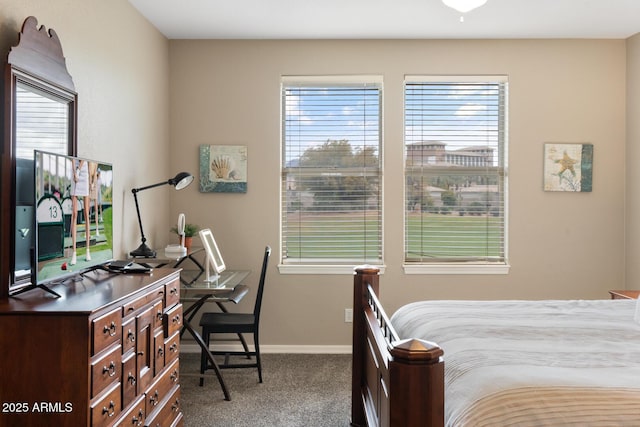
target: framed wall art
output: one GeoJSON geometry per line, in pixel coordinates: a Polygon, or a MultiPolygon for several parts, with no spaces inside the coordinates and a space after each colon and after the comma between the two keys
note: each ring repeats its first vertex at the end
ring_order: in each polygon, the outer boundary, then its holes
{"type": "Polygon", "coordinates": [[[544,143],[544,191],[577,192],[592,192],[593,147],[593,144],[573,143],[544,143]]]}
{"type": "Polygon", "coordinates": [[[200,192],[216,192],[247,193],[247,147],[235,145],[201,145],[199,150],[200,176],[200,192]]]}

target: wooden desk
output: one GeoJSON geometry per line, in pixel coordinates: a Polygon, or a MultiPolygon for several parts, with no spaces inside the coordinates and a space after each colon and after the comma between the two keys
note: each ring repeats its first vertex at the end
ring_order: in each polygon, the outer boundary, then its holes
{"type": "MultiPolygon", "coordinates": [[[[212,365],[221,387],[226,400],[232,400],[223,378],[220,370],[209,349],[205,343],[200,333],[190,323],[202,306],[208,301],[228,301],[228,298],[216,298],[216,296],[233,290],[236,286],[240,285],[250,272],[249,270],[224,270],[215,282],[207,282],[200,279],[202,272],[196,274],[196,279],[182,281],[181,288],[181,301],[194,303],[183,311],[183,327],[181,333],[181,337],[185,330],[189,332],[197,343],[206,354],[212,365]]],[[[190,272],[186,272],[187,277],[190,272]]]]}
{"type": "Polygon", "coordinates": [[[640,295],[640,290],[610,290],[609,292],[611,296],[611,299],[638,299],[640,295]]]}

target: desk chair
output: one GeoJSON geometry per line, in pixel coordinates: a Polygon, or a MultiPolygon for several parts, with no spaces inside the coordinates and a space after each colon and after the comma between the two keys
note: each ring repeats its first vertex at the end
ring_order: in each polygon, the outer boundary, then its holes
{"type": "MultiPolygon", "coordinates": [[[[199,323],[202,328],[202,337],[208,349],[210,340],[210,334],[237,334],[240,338],[242,333],[249,333],[253,334],[255,351],[250,351],[241,337],[244,351],[210,351],[214,355],[225,355],[224,363],[218,365],[219,369],[242,368],[251,368],[256,367],[258,371],[259,382],[262,383],[262,372],[259,345],[259,325],[261,306],[266,276],[267,267],[271,251],[270,247],[266,245],[253,313],[205,312],[202,316],[199,323]],[[256,363],[230,363],[229,356],[245,356],[249,359],[252,355],[256,357],[256,363]]],[[[208,360],[204,351],[201,351],[201,372],[200,385],[202,386],[204,382],[204,371],[209,368],[208,360]]]]}

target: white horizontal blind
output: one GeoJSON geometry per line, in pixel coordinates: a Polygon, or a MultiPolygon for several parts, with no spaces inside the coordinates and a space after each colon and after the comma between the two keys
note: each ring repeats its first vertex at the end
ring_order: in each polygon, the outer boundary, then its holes
{"type": "Polygon", "coordinates": [[[69,132],[69,110],[68,103],[42,91],[38,91],[34,88],[18,83],[16,87],[16,112],[15,116],[16,124],[16,145],[18,149],[16,156],[22,159],[33,160],[33,151],[36,149],[53,153],[66,154],[68,150],[69,132]]]}
{"type": "Polygon", "coordinates": [[[505,207],[506,167],[507,83],[504,77],[416,77],[407,77],[405,84],[405,263],[457,262],[494,263],[506,263],[506,224],[505,207]]]}
{"type": "Polygon", "coordinates": [[[334,265],[382,262],[381,158],[381,84],[375,78],[358,81],[352,77],[320,79],[283,78],[282,92],[283,128],[281,224],[283,264],[300,265],[334,265]]]}

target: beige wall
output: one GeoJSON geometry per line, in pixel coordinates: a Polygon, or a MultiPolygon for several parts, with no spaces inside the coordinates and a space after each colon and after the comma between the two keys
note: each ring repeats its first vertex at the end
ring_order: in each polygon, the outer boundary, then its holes
{"type": "Polygon", "coordinates": [[[638,165],[640,161],[640,118],[640,33],[627,40],[627,64],[626,119],[626,138],[627,142],[626,149],[626,230],[625,234],[626,242],[626,260],[625,279],[627,289],[640,289],[640,283],[640,233],[640,169],[638,165]]]}
{"type": "MultiPolygon", "coordinates": [[[[79,154],[113,163],[117,173],[115,201],[121,212],[114,214],[118,257],[137,246],[138,231],[130,188],[163,181],[181,169],[197,173],[199,144],[240,144],[249,146],[249,189],[247,194],[199,194],[197,183],[178,193],[164,187],[140,194],[146,233],[153,247],[162,248],[170,238],[168,230],[178,212],[185,212],[189,221],[213,228],[230,268],[252,268],[255,282],[262,250],[269,243],[274,249],[265,298],[262,339],[265,345],[349,345],[351,325],[343,323],[343,310],[351,305],[351,276],[280,275],[276,267],[279,255],[278,214],[280,138],[280,76],[287,74],[379,74],[384,76],[385,200],[385,250],[387,270],[381,281],[383,301],[391,311],[407,301],[429,298],[605,298],[607,289],[624,287],[625,225],[625,83],[631,94],[639,95],[640,47],[638,36],[626,42],[620,40],[420,41],[167,41],[125,0],[100,1],[96,0],[0,0],[0,46],[5,53],[15,43],[23,19],[30,15],[58,33],[79,95],[79,154]],[[406,276],[402,269],[402,75],[419,74],[508,74],[510,79],[510,139],[509,246],[511,273],[505,276],[406,276]],[[594,191],[583,195],[542,192],[542,143],[547,142],[592,142],[595,146],[594,191]]],[[[640,272],[634,261],[640,251],[637,221],[628,220],[627,287],[632,288],[640,272]]],[[[631,219],[640,209],[637,172],[628,166],[628,215],[631,219]]],[[[640,127],[628,119],[628,162],[639,156],[632,142],[638,139],[640,127]]],[[[640,111],[639,96],[626,98],[629,118],[640,111]]]]}
{"type": "MultiPolygon", "coordinates": [[[[55,30],[61,41],[68,69],[73,78],[78,94],[78,151],[81,156],[114,163],[114,205],[119,208],[114,212],[114,238],[116,250],[123,250],[115,256],[122,257],[139,244],[139,234],[131,188],[166,180],[173,173],[169,167],[168,88],[168,41],[125,0],[69,0],[63,1],[41,0],[0,0],[0,52],[8,52],[10,47],[17,44],[19,32],[26,17],[35,16],[40,24],[55,30]]],[[[159,241],[164,245],[167,237],[165,231],[170,220],[167,198],[173,195],[167,188],[142,193],[140,199],[146,234],[151,242],[159,241]]]]}
{"type": "Polygon", "coordinates": [[[348,345],[351,325],[343,323],[344,308],[351,306],[351,277],[347,275],[280,275],[276,267],[279,257],[280,75],[353,74],[381,74],[384,78],[385,254],[387,269],[381,280],[383,301],[391,312],[405,302],[421,299],[455,298],[476,299],[507,298],[606,298],[608,289],[624,287],[625,113],[626,44],[621,40],[386,41],[209,41],[173,40],[170,44],[171,168],[197,172],[199,144],[235,144],[248,146],[248,192],[244,194],[202,194],[195,185],[177,194],[170,216],[185,212],[189,221],[212,227],[229,267],[249,267],[256,276],[264,244],[271,244],[274,252],[265,295],[262,340],[267,345],[348,345]],[[407,276],[402,271],[403,237],[403,75],[422,74],[508,74],[510,83],[509,128],[509,244],[510,274],[499,276],[407,276]],[[542,191],[543,142],[587,142],[595,144],[593,192],[579,194],[547,193],[542,191]]]}

